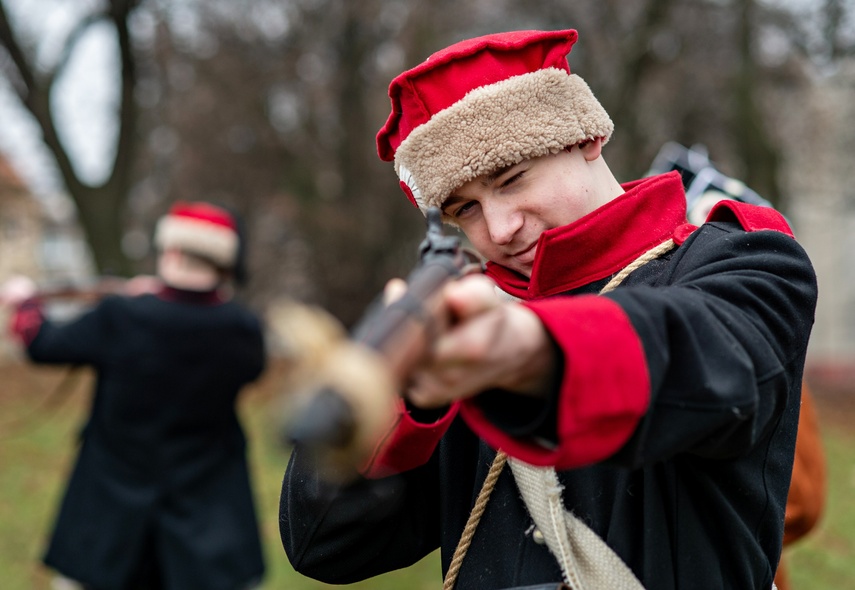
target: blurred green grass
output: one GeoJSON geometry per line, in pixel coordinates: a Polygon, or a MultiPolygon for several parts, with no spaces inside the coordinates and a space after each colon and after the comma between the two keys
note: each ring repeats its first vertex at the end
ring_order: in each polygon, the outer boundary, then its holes
{"type": "MultiPolygon", "coordinates": [[[[89,401],[90,374],[67,379],[68,369],[0,365],[0,579],[3,590],[48,590],[50,575],[39,562],[74,454],[76,432],[85,417],[89,401]]],[[[825,514],[817,530],[786,551],[793,590],[831,590],[855,586],[855,507],[851,500],[855,486],[855,433],[850,428],[855,411],[845,415],[817,394],[829,469],[829,493],[825,514]]],[[[280,394],[284,368],[274,366],[259,383],[247,389],[238,407],[249,439],[251,467],[267,565],[267,574],[262,589],[316,590],[335,588],[304,577],[292,570],[279,541],[277,515],[281,480],[288,458],[288,452],[277,444],[277,420],[283,410],[280,394]]],[[[441,575],[437,552],[412,567],[345,587],[361,590],[440,589],[441,575]]]]}
{"type": "MultiPolygon", "coordinates": [[[[4,590],[49,590],[51,574],[39,563],[75,453],[75,438],[87,412],[90,398],[91,376],[86,372],[69,375],[69,369],[0,365],[0,587],[4,590]]],[[[259,383],[248,388],[242,396],[238,409],[249,440],[251,474],[254,486],[267,570],[262,589],[316,590],[343,587],[326,585],[298,574],[291,568],[280,542],[278,528],[278,502],[282,478],[288,458],[288,451],[277,444],[277,418],[282,410],[279,393],[281,368],[273,367],[259,383]]],[[[355,589],[388,590],[397,589],[429,590],[441,588],[441,571],[437,552],[413,566],[346,587],[355,589]]]]}
{"type": "Polygon", "coordinates": [[[852,427],[855,416],[855,391],[826,398],[814,387],[828,469],[828,492],[824,513],[817,528],[785,550],[792,590],[817,590],[855,588],[855,431],[852,427]]]}

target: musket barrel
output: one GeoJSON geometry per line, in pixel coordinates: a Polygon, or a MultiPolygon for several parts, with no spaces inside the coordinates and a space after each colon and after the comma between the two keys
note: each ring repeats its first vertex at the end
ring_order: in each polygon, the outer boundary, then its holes
{"type": "Polygon", "coordinates": [[[283,437],[288,442],[304,447],[321,461],[329,459],[326,471],[334,476],[347,469],[344,463],[351,462],[350,468],[356,468],[395,421],[395,399],[405,391],[409,376],[424,356],[434,338],[450,320],[446,315],[439,295],[444,285],[473,269],[473,258],[461,250],[459,237],[443,235],[440,212],[435,208],[428,211],[427,233],[419,248],[420,261],[407,278],[407,287],[401,297],[387,304],[377,298],[346,341],[329,353],[328,375],[318,375],[318,385],[305,398],[302,407],[291,419],[283,437]],[[351,375],[344,379],[336,365],[347,365],[351,375]]]}

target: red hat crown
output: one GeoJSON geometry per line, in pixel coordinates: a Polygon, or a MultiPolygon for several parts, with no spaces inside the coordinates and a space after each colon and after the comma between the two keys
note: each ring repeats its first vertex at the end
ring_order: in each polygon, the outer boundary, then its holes
{"type": "Polygon", "coordinates": [[[487,35],[459,42],[433,54],[425,62],[397,76],[390,84],[389,95],[392,105],[391,114],[377,136],[378,153],[383,161],[392,161],[397,148],[416,127],[425,123],[434,115],[462,99],[471,90],[545,68],[556,68],[571,73],[566,57],[579,36],[575,30],[554,31],[515,31],[487,35]]]}
{"type": "Polygon", "coordinates": [[[222,208],[206,202],[193,202],[177,201],[170,209],[168,215],[175,217],[179,217],[197,221],[201,223],[209,223],[229,229],[233,231],[237,231],[237,225],[235,219],[229,212],[222,208]]]}
{"type": "Polygon", "coordinates": [[[158,222],[155,234],[155,242],[159,249],[176,248],[205,258],[222,268],[231,269],[237,264],[240,241],[237,221],[227,210],[205,202],[189,202],[179,201],[172,206],[167,214],[158,222]]]}
{"type": "Polygon", "coordinates": [[[487,35],[459,42],[430,56],[426,61],[396,77],[390,84],[391,113],[376,138],[379,157],[385,161],[393,161],[405,194],[423,211],[430,206],[440,206],[451,192],[469,180],[523,160],[548,155],[584,140],[598,138],[608,141],[613,129],[612,122],[585,82],[570,71],[567,56],[577,39],[576,30],[542,31],[525,30],[487,35]]]}

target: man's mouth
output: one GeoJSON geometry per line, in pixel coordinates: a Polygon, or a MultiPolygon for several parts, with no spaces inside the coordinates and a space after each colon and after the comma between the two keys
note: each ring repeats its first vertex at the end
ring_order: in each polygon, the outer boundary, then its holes
{"type": "Polygon", "coordinates": [[[519,262],[524,263],[530,263],[534,260],[536,252],[537,242],[535,241],[525,248],[511,255],[515,259],[519,262]]]}

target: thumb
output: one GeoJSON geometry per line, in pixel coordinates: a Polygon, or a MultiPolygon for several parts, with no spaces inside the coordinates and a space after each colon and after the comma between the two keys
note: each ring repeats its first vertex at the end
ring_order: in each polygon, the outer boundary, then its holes
{"type": "Polygon", "coordinates": [[[459,319],[466,319],[480,314],[499,306],[501,302],[495,288],[495,282],[483,275],[470,275],[448,284],[445,289],[444,296],[447,304],[453,316],[459,319]]]}

